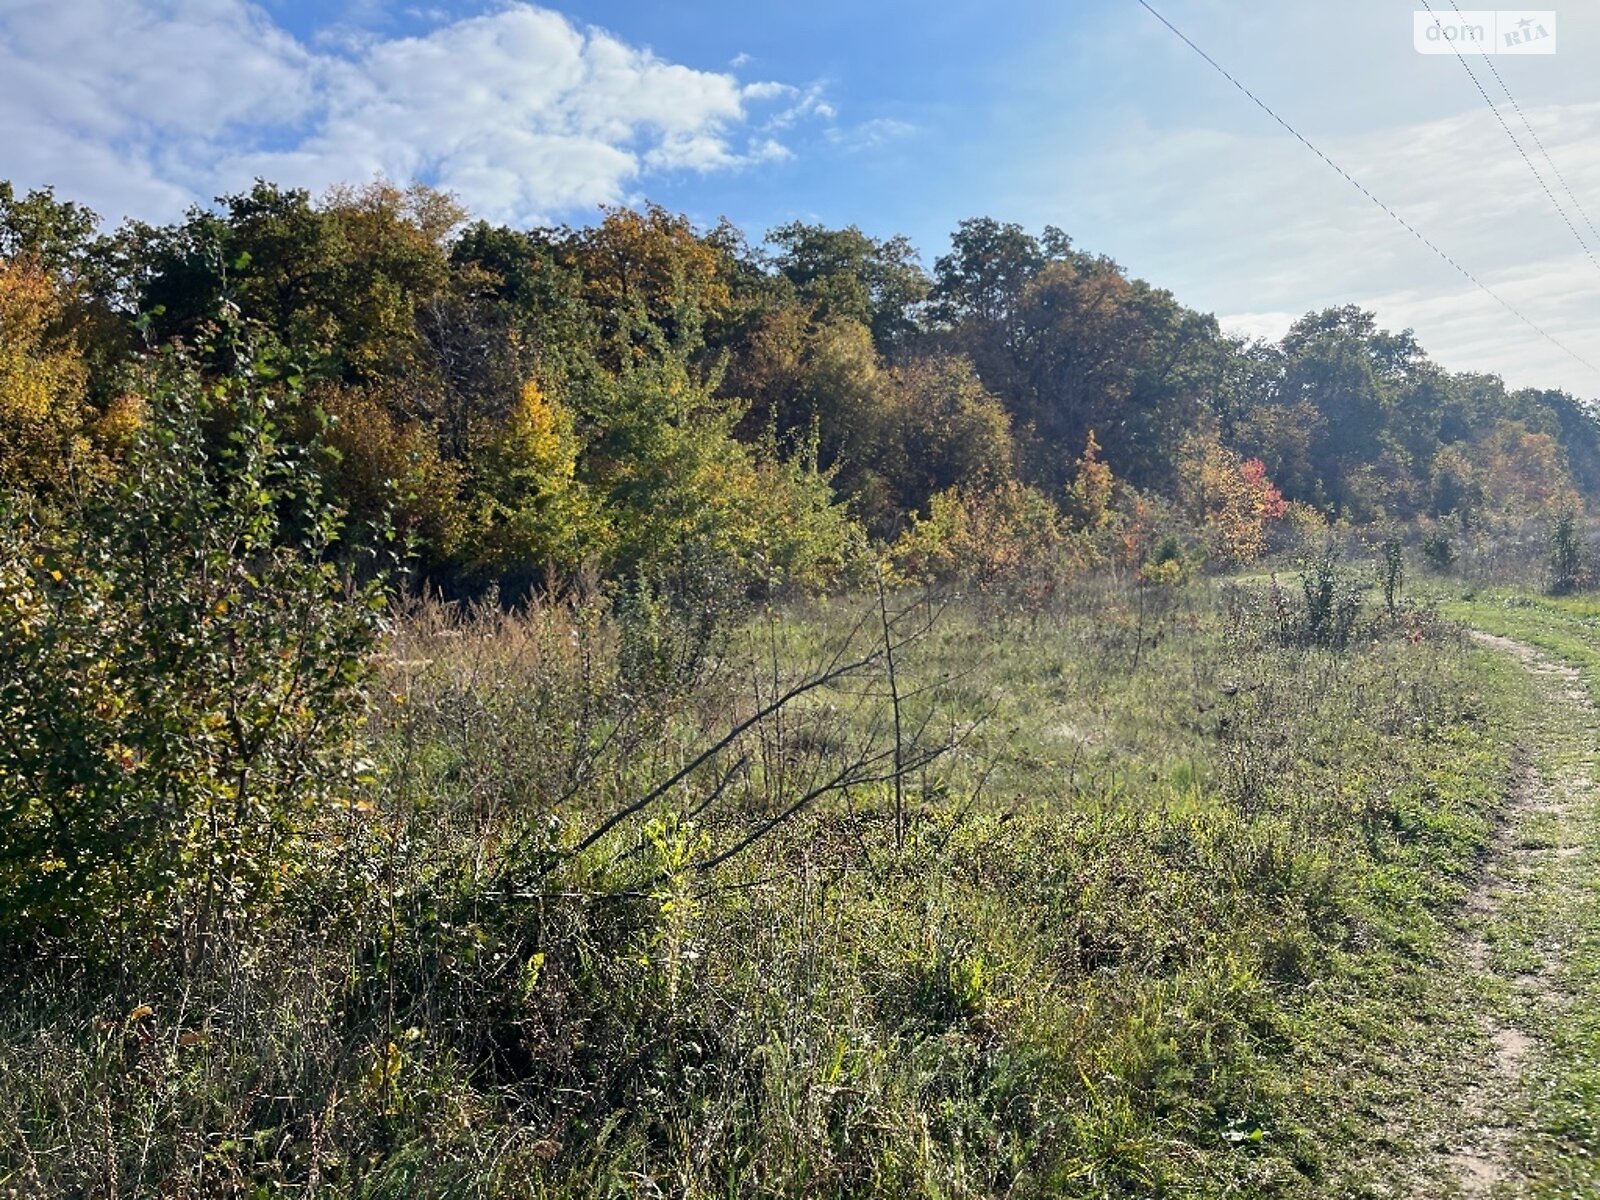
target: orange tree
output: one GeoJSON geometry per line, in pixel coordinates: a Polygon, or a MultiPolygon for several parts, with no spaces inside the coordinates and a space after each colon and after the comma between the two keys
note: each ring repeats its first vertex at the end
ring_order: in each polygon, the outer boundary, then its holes
{"type": "Polygon", "coordinates": [[[1179,461],[1179,500],[1188,517],[1198,525],[1212,559],[1231,564],[1253,563],[1265,550],[1269,525],[1283,516],[1286,508],[1283,496],[1267,477],[1264,465],[1257,459],[1245,460],[1212,433],[1192,436],[1185,445],[1179,461]]]}

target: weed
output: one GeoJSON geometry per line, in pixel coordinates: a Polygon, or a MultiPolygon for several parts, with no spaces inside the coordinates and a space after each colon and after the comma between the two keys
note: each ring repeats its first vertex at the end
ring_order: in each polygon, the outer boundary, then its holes
{"type": "MultiPolygon", "coordinates": [[[[414,603],[397,613],[374,699],[369,748],[383,783],[318,844],[318,858],[201,974],[87,977],[41,961],[13,973],[0,1015],[0,1158],[28,1194],[591,1196],[652,1190],[680,1195],[1351,1194],[1401,1173],[1415,1148],[1395,1141],[1386,1071],[1467,1018],[1416,1003],[1451,935],[1444,915],[1485,842],[1509,761],[1472,664],[1448,638],[1396,636],[1279,636],[1280,589],[1119,586],[1098,580],[1017,621],[990,606],[886,595],[769,612],[708,642],[694,625],[593,599],[505,611],[414,603]]],[[[1337,576],[1330,616],[1293,629],[1339,628],[1337,576]]]]}
{"type": "Polygon", "coordinates": [[[1577,590],[1584,582],[1583,548],[1578,534],[1576,513],[1567,508],[1556,517],[1550,532],[1549,577],[1548,592],[1553,595],[1565,595],[1577,590]]]}

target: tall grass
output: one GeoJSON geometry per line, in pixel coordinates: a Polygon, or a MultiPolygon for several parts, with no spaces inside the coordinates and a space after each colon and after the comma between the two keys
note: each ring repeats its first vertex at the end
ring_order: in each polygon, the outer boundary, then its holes
{"type": "Polygon", "coordinates": [[[1014,617],[986,602],[919,597],[812,602],[719,631],[647,598],[504,610],[415,604],[398,615],[369,714],[375,787],[320,817],[313,869],[297,873],[226,953],[185,972],[158,955],[121,978],[44,961],[20,968],[0,1004],[0,1184],[26,1196],[893,1196],[1343,1194],[1362,1173],[1399,1169],[1378,1109],[1385,1055],[1403,1058],[1426,1024],[1393,1016],[1441,966],[1462,881],[1485,842],[1509,765],[1473,655],[1441,625],[1413,614],[1359,626],[1346,651],[1284,642],[1263,592],[1084,585],[1050,611],[1014,617]]]}

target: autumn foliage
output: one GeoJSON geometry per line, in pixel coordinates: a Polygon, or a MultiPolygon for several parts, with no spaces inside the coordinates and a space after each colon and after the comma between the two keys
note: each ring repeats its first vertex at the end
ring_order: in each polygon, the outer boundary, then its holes
{"type": "Polygon", "coordinates": [[[726,221],[708,230],[658,206],[607,208],[585,227],[510,228],[472,220],[449,195],[380,181],[315,196],[263,182],[163,227],[133,222],[103,235],[86,209],[0,184],[0,485],[51,504],[89,478],[112,477],[149,415],[140,366],[155,349],[175,347],[215,378],[269,360],[285,387],[284,435],[305,447],[351,547],[399,549],[413,582],[460,595],[566,586],[570,581],[701,575],[742,594],[837,587],[862,576],[874,542],[912,577],[961,578],[989,587],[1036,554],[1062,570],[1141,569],[1161,542],[1173,573],[1256,561],[1292,500],[1298,523],[1513,519],[1569,510],[1600,491],[1600,425],[1566,393],[1507,390],[1497,379],[1450,375],[1428,360],[1409,332],[1390,333],[1354,307],[1308,314],[1278,344],[1241,345],[1201,314],[1049,227],[1040,236],[983,217],[962,222],[930,273],[906,239],[793,221],[754,246],[726,221]]]}
{"type": "Polygon", "coordinates": [[[1179,488],[1180,503],[1199,529],[1210,554],[1222,562],[1240,564],[1253,562],[1265,551],[1270,525],[1285,515],[1285,498],[1267,477],[1265,466],[1259,459],[1246,459],[1224,445],[1217,437],[1202,435],[1188,441],[1180,459],[1179,488]]]}
{"type": "Polygon", "coordinates": [[[29,258],[0,259],[0,486],[51,489],[88,456],[86,390],[88,368],[65,323],[56,279],[29,258]]]}

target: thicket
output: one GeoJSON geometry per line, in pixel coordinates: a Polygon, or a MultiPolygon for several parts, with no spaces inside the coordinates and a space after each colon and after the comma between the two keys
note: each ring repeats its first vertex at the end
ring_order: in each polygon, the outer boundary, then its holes
{"type": "Polygon", "coordinates": [[[143,956],[132,947],[159,945],[179,957],[200,958],[231,938],[262,902],[294,885],[293,871],[309,861],[304,841],[326,810],[353,805],[365,784],[358,734],[365,717],[368,675],[387,597],[338,558],[338,514],[321,495],[305,449],[285,438],[275,412],[292,392],[269,363],[251,362],[227,379],[204,379],[179,359],[148,363],[147,406],[116,476],[86,487],[67,512],[0,496],[0,822],[0,957],[10,962],[63,947],[78,961],[128,966],[143,956]]]}
{"type": "Polygon", "coordinates": [[[115,469],[143,417],[142,362],[151,349],[182,345],[208,375],[234,372],[233,352],[211,335],[228,310],[302,383],[284,435],[310,447],[323,491],[345,512],[344,542],[370,544],[372,528],[393,528],[407,550],[413,582],[463,596],[580,586],[586,581],[711,574],[750,597],[858,584],[876,571],[867,545],[904,540],[895,567],[908,578],[953,579],[1034,599],[1090,563],[1171,581],[1204,564],[1250,563],[1312,523],[1450,522],[1469,530],[1554,518],[1600,488],[1600,435],[1589,409],[1565,392],[1508,391],[1496,378],[1451,374],[1430,361],[1409,333],[1387,333],[1354,307],[1306,315],[1279,344],[1246,343],[1051,228],[1040,236],[984,218],[963,222],[928,272],[907,242],[796,222],[755,246],[726,223],[706,232],[659,208],[607,210],[593,227],[516,230],[473,221],[444,194],[380,184],[311,196],[262,183],[162,227],[133,222],[105,235],[81,206],[0,184],[0,482],[48,501],[115,469]]]}

